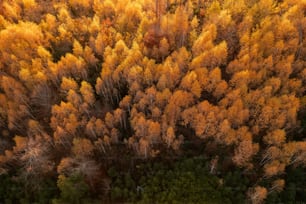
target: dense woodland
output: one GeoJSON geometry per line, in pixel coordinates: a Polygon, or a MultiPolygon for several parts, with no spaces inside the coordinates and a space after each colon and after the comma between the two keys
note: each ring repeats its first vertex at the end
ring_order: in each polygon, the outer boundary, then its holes
{"type": "Polygon", "coordinates": [[[0,5],[0,203],[156,203],[287,203],[306,202],[306,87],[306,0],[68,0],[1,0],[0,5]]]}

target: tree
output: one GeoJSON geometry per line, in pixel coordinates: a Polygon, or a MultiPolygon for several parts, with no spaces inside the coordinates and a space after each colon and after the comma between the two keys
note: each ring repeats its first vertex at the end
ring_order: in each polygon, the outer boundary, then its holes
{"type": "Polygon", "coordinates": [[[145,120],[144,116],[140,115],[141,116],[134,118],[135,122],[134,124],[132,119],[132,127],[134,128],[135,132],[135,136],[139,138],[142,138],[146,136],[147,134],[147,127],[146,118],[145,120]]]}
{"type": "Polygon", "coordinates": [[[252,203],[253,204],[257,204],[262,203],[267,196],[268,193],[266,188],[259,186],[254,187],[249,193],[249,196],[252,203]]]}
{"type": "Polygon", "coordinates": [[[73,54],[76,56],[80,56],[78,57],[82,56],[84,51],[83,52],[83,48],[82,46],[79,42],[79,41],[75,39],[73,43],[73,54]]]}
{"type": "Polygon", "coordinates": [[[24,152],[19,158],[22,163],[22,167],[23,171],[20,175],[21,178],[25,183],[28,188],[30,188],[30,192],[34,193],[36,191],[42,189],[42,182],[47,176],[49,174],[54,170],[54,165],[50,157],[50,148],[51,150],[50,141],[50,137],[46,134],[41,136],[37,135],[28,139],[24,152]],[[41,142],[45,140],[45,143],[41,142]]]}
{"type": "Polygon", "coordinates": [[[71,89],[70,89],[67,94],[67,101],[71,103],[74,107],[80,107],[80,106],[82,103],[82,99],[80,95],[75,91],[71,89]]]}
{"type": "Polygon", "coordinates": [[[107,112],[105,116],[105,123],[107,126],[107,127],[111,129],[112,127],[113,129],[115,122],[114,124],[114,119],[113,115],[109,112],[107,112]]]}
{"type": "MultiPolygon", "coordinates": [[[[69,176],[67,177],[63,175],[59,175],[58,179],[57,184],[61,192],[61,197],[59,201],[59,202],[63,201],[65,202],[82,203],[81,199],[87,196],[88,190],[89,190],[87,185],[84,181],[84,179],[82,175],[76,173],[69,176]]],[[[55,200],[56,204],[57,200],[55,200]]]]}
{"type": "Polygon", "coordinates": [[[89,140],[85,138],[74,138],[73,140],[73,144],[72,151],[75,157],[85,158],[93,156],[93,149],[94,149],[93,145],[90,140],[89,140]]]}
{"type": "Polygon", "coordinates": [[[228,85],[226,81],[223,80],[217,84],[213,93],[213,96],[217,98],[218,100],[223,96],[226,94],[228,87],[228,85]]]}
{"type": "Polygon", "coordinates": [[[193,120],[195,120],[192,122],[193,128],[194,126],[195,133],[198,137],[202,137],[203,138],[208,136],[208,131],[211,127],[210,128],[210,124],[208,124],[207,119],[203,114],[199,113],[195,115],[193,120]]]}
{"type": "Polygon", "coordinates": [[[62,78],[61,87],[60,85],[61,91],[64,91],[62,92],[66,93],[70,90],[72,90],[77,91],[78,89],[78,85],[74,79],[72,78],[68,78],[64,77],[62,78]]]}
{"type": "Polygon", "coordinates": [[[52,108],[51,113],[52,113],[50,125],[52,128],[54,132],[53,137],[54,135],[55,143],[63,145],[66,148],[70,147],[72,143],[72,136],[76,135],[77,132],[80,127],[81,124],[79,120],[79,115],[78,110],[74,107],[72,103],[68,102],[66,103],[61,101],[60,105],[54,105],[52,108]]]}
{"type": "Polygon", "coordinates": [[[174,16],[174,25],[176,26],[175,29],[177,35],[176,38],[177,39],[179,43],[178,42],[178,47],[182,47],[185,43],[187,38],[188,26],[188,15],[185,8],[183,6],[179,6],[176,10],[174,16]]]}
{"type": "Polygon", "coordinates": [[[159,45],[159,51],[162,59],[166,59],[164,58],[167,57],[169,53],[170,46],[167,39],[164,37],[163,37],[160,42],[159,45]]]}
{"type": "Polygon", "coordinates": [[[195,121],[195,116],[196,116],[198,112],[197,108],[193,106],[193,107],[186,109],[181,113],[182,123],[185,126],[187,126],[191,124],[191,126],[195,126],[196,120],[195,121]]]}
{"type": "Polygon", "coordinates": [[[92,87],[88,82],[84,81],[81,82],[80,92],[82,95],[83,101],[91,106],[93,106],[95,102],[95,97],[94,92],[92,87]]]}
{"type": "Polygon", "coordinates": [[[160,136],[161,134],[161,128],[159,123],[157,122],[152,121],[148,121],[148,137],[150,138],[150,142],[154,144],[155,143],[159,142],[161,138],[160,136]]]}
{"type": "Polygon", "coordinates": [[[281,144],[284,144],[286,139],[286,134],[284,130],[282,129],[277,129],[275,130],[264,137],[264,140],[266,144],[270,145],[274,145],[279,147],[283,145],[281,144]]]}
{"type": "Polygon", "coordinates": [[[144,138],[140,138],[139,143],[139,151],[140,155],[142,155],[146,158],[149,156],[150,146],[148,141],[144,138]]]}
{"type": "Polygon", "coordinates": [[[159,92],[157,92],[156,97],[156,105],[160,108],[164,109],[165,106],[168,100],[171,96],[171,91],[167,88],[159,92]]]}
{"type": "Polygon", "coordinates": [[[131,96],[128,95],[124,97],[123,98],[120,102],[119,104],[120,108],[121,108],[129,112],[130,112],[131,108],[131,96]]]}
{"type": "Polygon", "coordinates": [[[63,77],[72,77],[76,78],[85,79],[86,80],[88,76],[86,63],[85,62],[83,58],[74,56],[73,54],[69,53],[67,53],[63,58],[62,56],[59,62],[58,62],[56,67],[55,70],[51,70],[53,71],[53,75],[56,77],[62,78],[63,77]]]}
{"type": "Polygon", "coordinates": [[[233,158],[233,161],[239,166],[248,166],[250,161],[252,157],[258,150],[258,145],[253,144],[252,141],[241,141],[238,146],[235,150],[235,154],[233,158]]]}
{"type": "MultiPolygon", "coordinates": [[[[101,175],[99,174],[100,168],[98,164],[87,156],[88,157],[66,157],[61,160],[59,166],[58,164],[57,170],[59,177],[63,176],[65,177],[69,175],[69,176],[78,175],[82,176],[84,182],[86,182],[86,185],[92,189],[87,190],[91,190],[96,187],[95,184],[94,180],[97,180],[101,175]]],[[[74,189],[77,190],[81,190],[79,189],[74,189]]]]}
{"type": "Polygon", "coordinates": [[[278,179],[274,181],[271,188],[270,187],[269,192],[274,192],[272,191],[281,192],[284,188],[285,184],[285,180],[281,179],[278,179]]]}
{"type": "Polygon", "coordinates": [[[1,53],[0,57],[1,61],[1,65],[0,69],[5,72],[10,74],[13,76],[18,77],[20,66],[20,62],[25,62],[30,63],[32,59],[36,57],[37,53],[36,51],[43,41],[43,35],[41,30],[38,25],[32,22],[27,22],[19,21],[19,24],[12,24],[8,26],[0,31],[0,49],[1,53]]]}
{"type": "Polygon", "coordinates": [[[112,128],[110,134],[111,138],[110,136],[111,142],[113,144],[117,144],[118,143],[120,138],[119,139],[120,134],[119,130],[115,128],[112,128]]]}
{"type": "Polygon", "coordinates": [[[125,4],[124,13],[125,14],[118,18],[117,23],[118,23],[117,28],[120,32],[126,31],[131,33],[135,32],[138,27],[141,20],[142,15],[141,12],[141,5],[137,3],[133,3],[127,2],[127,4],[125,4]]]}
{"type": "Polygon", "coordinates": [[[165,137],[165,139],[164,139],[166,143],[168,148],[172,145],[176,137],[175,134],[173,127],[168,127],[167,130],[165,137]]]}
{"type": "MultiPolygon", "coordinates": [[[[10,189],[13,200],[1,200],[8,198],[0,195],[0,202],[43,203],[39,198],[44,181],[55,181],[55,175],[59,175],[59,191],[55,190],[53,195],[62,191],[62,197],[53,201],[59,203],[90,202],[82,199],[86,196],[109,195],[108,189],[119,185],[121,190],[111,188],[112,192],[120,192],[126,199],[112,200],[116,202],[139,202],[138,198],[144,198],[144,202],[166,202],[201,203],[203,199],[212,202],[224,201],[239,202],[241,195],[248,196],[250,203],[255,203],[270,202],[271,197],[279,197],[273,202],[290,202],[282,195],[273,196],[283,189],[293,191],[289,177],[290,169],[303,167],[306,161],[305,122],[304,117],[306,109],[304,100],[306,80],[306,34],[305,0],[226,0],[157,0],[153,1],[115,0],[9,0],[0,2],[0,152],[0,172],[15,185],[25,187],[19,191],[9,185],[4,189],[10,189]],[[142,159],[156,156],[172,167],[172,161],[163,157],[205,154],[209,159],[195,169],[196,174],[190,174],[190,160],[183,165],[174,168],[183,169],[187,166],[188,171],[180,174],[160,172],[166,175],[172,186],[170,194],[161,196],[153,189],[154,197],[147,192],[148,182],[136,181],[139,186],[127,185],[131,189],[136,189],[138,194],[121,188],[128,180],[112,177],[112,184],[107,183],[108,190],[97,185],[106,177],[104,170],[113,165],[122,171],[131,166],[133,179],[138,179],[143,168],[142,159]],[[202,167],[211,167],[212,173],[218,173],[218,178],[208,179],[204,176],[198,182],[193,182],[198,174],[204,175],[202,167]],[[230,179],[233,184],[242,173],[249,180],[236,188],[227,188],[230,179]],[[118,159],[118,155],[124,155],[128,160],[134,153],[143,158],[131,161],[135,166],[126,165],[126,159],[118,159]],[[208,198],[206,182],[219,191],[208,198]],[[197,194],[189,201],[185,195],[191,192],[197,194]],[[190,185],[194,187],[182,190],[177,188],[190,185]],[[231,177],[227,170],[235,171],[231,177]],[[184,139],[188,140],[181,149],[184,139]],[[212,161],[211,165],[207,165],[207,161],[212,161]],[[174,176],[181,179],[170,179],[174,176]]],[[[146,172],[152,172],[150,164],[146,172]]],[[[295,202],[300,201],[298,192],[295,202]]],[[[168,184],[164,182],[162,186],[166,188],[168,184]]]]}
{"type": "Polygon", "coordinates": [[[249,113],[248,109],[245,108],[244,109],[242,100],[237,99],[233,104],[228,110],[227,115],[228,113],[228,118],[231,123],[233,127],[238,127],[242,125],[246,121],[248,121],[249,117],[249,113]]]}
{"type": "Polygon", "coordinates": [[[217,67],[215,68],[209,72],[209,82],[207,86],[204,88],[209,92],[213,92],[213,89],[214,91],[216,87],[221,81],[222,80],[221,71],[219,67],[217,67]]]}
{"type": "Polygon", "coordinates": [[[275,160],[271,162],[270,162],[265,165],[264,166],[264,170],[265,176],[269,178],[270,177],[275,176],[279,174],[284,172],[285,170],[285,166],[287,166],[283,163],[279,161],[275,160]]]}
{"type": "Polygon", "coordinates": [[[24,121],[26,118],[30,118],[33,117],[30,110],[29,99],[27,95],[27,92],[24,86],[19,82],[13,78],[5,76],[0,76],[1,81],[0,86],[3,90],[5,94],[7,101],[7,108],[6,112],[7,116],[7,128],[11,130],[17,130],[21,132],[25,125],[24,121]]]}
{"type": "Polygon", "coordinates": [[[119,108],[117,108],[114,112],[114,120],[116,124],[120,124],[121,129],[122,128],[126,128],[127,127],[126,118],[125,114],[123,110],[119,108]]]}

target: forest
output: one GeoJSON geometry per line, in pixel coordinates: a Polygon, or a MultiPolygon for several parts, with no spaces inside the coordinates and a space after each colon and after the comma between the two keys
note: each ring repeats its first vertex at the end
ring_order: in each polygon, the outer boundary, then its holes
{"type": "Polygon", "coordinates": [[[0,203],[10,204],[43,203],[49,204],[118,203],[248,203],[252,204],[271,203],[306,203],[306,0],[1,0],[0,5],[0,203]]]}

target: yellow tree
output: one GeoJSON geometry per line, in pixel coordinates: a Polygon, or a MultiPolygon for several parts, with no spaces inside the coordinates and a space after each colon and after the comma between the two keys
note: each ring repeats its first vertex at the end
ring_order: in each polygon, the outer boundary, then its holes
{"type": "Polygon", "coordinates": [[[249,190],[248,195],[252,203],[253,204],[258,204],[263,203],[263,202],[266,198],[268,194],[268,192],[266,188],[264,187],[259,186],[255,186],[255,187],[249,190]]]}
{"type": "Polygon", "coordinates": [[[81,82],[80,92],[82,96],[84,102],[91,106],[93,106],[95,102],[95,98],[94,91],[92,87],[88,82],[84,81],[81,82]]]}
{"type": "Polygon", "coordinates": [[[62,145],[66,148],[70,147],[72,143],[72,137],[76,135],[81,126],[80,116],[77,108],[74,107],[72,103],[68,102],[66,103],[62,101],[59,105],[53,105],[51,112],[52,113],[50,125],[54,132],[54,135],[55,143],[62,145]]]}
{"type": "Polygon", "coordinates": [[[38,57],[38,55],[36,51],[38,47],[43,43],[43,35],[41,29],[34,23],[21,21],[17,24],[13,24],[0,31],[0,52],[1,50],[0,59],[1,63],[0,64],[0,70],[13,75],[13,76],[18,77],[20,68],[20,63],[22,62],[30,64],[33,58],[38,57]]]}
{"type": "Polygon", "coordinates": [[[76,91],[80,88],[79,87],[75,80],[72,78],[63,77],[62,80],[60,87],[61,91],[64,93],[68,93],[69,90],[73,90],[76,91]]]}
{"type": "Polygon", "coordinates": [[[150,142],[153,143],[153,144],[161,141],[161,128],[159,123],[157,122],[156,122],[149,120],[148,123],[148,138],[150,138],[150,142]]]}
{"type": "Polygon", "coordinates": [[[6,97],[7,104],[7,108],[6,112],[7,116],[8,129],[13,130],[17,130],[22,131],[24,125],[25,125],[24,120],[27,118],[33,117],[32,112],[31,114],[30,103],[29,98],[28,98],[26,89],[22,86],[23,85],[13,78],[5,76],[0,76],[0,86],[4,92],[6,97]]]}
{"type": "Polygon", "coordinates": [[[87,158],[93,156],[93,151],[94,147],[90,140],[89,140],[85,138],[74,138],[72,143],[73,143],[72,149],[72,153],[73,153],[75,157],[80,158],[87,158]]]}

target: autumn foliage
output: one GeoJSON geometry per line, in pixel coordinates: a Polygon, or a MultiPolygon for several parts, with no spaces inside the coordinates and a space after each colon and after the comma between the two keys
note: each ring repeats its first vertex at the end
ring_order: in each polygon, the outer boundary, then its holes
{"type": "Polygon", "coordinates": [[[72,173],[83,176],[90,187],[89,191],[103,194],[104,189],[97,186],[106,181],[105,170],[110,166],[102,159],[109,158],[118,159],[125,154],[144,159],[185,155],[182,146],[187,143],[195,143],[204,149],[201,153],[214,163],[212,172],[229,168],[243,168],[245,176],[251,176],[253,183],[246,194],[252,203],[262,203],[270,191],[281,191],[285,185],[284,180],[286,168],[306,165],[306,151],[305,132],[301,121],[306,110],[305,96],[306,86],[306,0],[262,0],[250,1],[244,0],[214,1],[194,0],[179,1],[173,0],[157,0],[153,1],[137,0],[13,0],[0,2],[0,172],[10,173],[20,169],[17,178],[25,181],[34,190],[40,188],[41,179],[58,177],[60,182],[72,173]],[[265,186],[256,185],[267,180],[265,186]]]}

